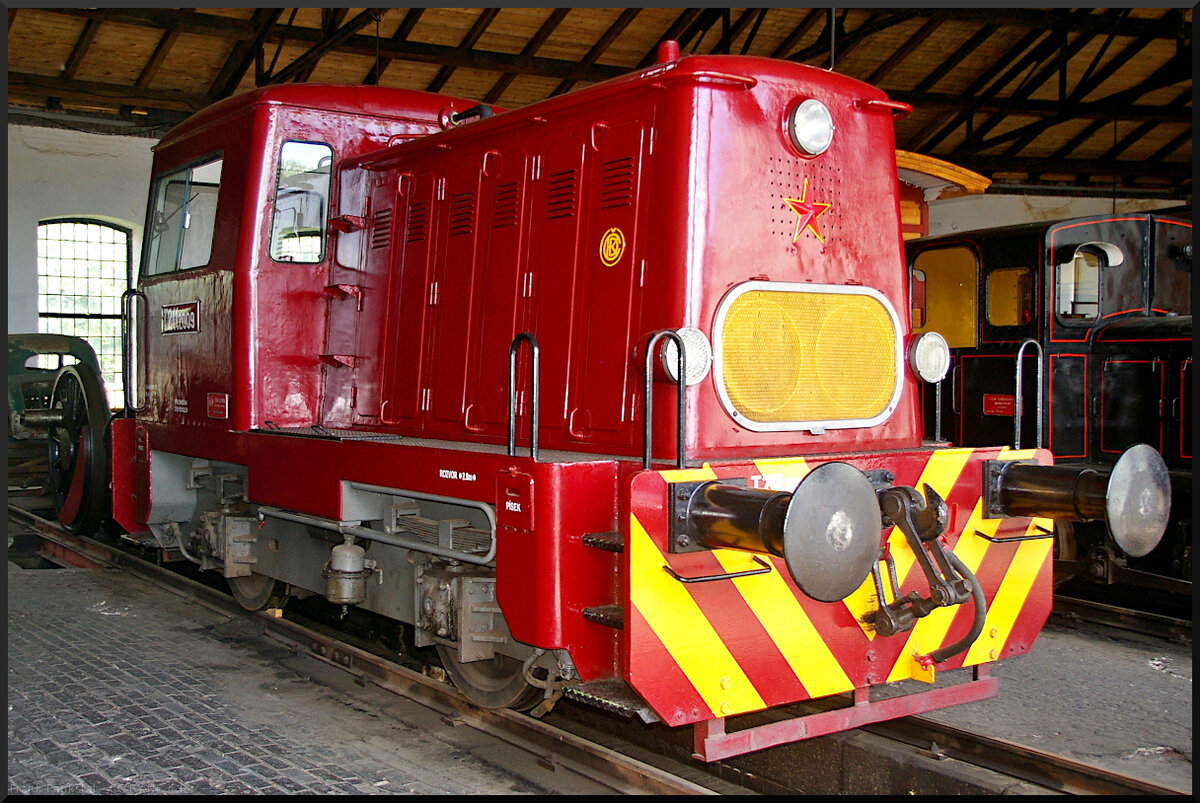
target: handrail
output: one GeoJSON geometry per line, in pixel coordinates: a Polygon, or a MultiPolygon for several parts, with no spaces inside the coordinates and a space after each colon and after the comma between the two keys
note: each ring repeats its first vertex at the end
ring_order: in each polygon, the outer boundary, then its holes
{"type": "Polygon", "coordinates": [[[651,337],[647,345],[644,360],[645,390],[643,402],[643,434],[644,438],[643,469],[649,469],[651,464],[651,446],[653,359],[656,346],[659,340],[665,337],[674,341],[678,351],[677,370],[678,406],[677,423],[677,468],[684,469],[685,437],[686,366],[685,348],[682,338],[677,332],[670,330],[660,330],[651,337]]]}
{"type": "Polygon", "coordinates": [[[1027,338],[1021,343],[1016,356],[1015,393],[1014,414],[1014,449],[1020,449],[1021,433],[1021,422],[1023,410],[1023,380],[1022,361],[1026,347],[1030,345],[1034,346],[1037,352],[1037,400],[1036,439],[1035,446],[1041,449],[1043,442],[1043,417],[1044,403],[1043,364],[1044,360],[1042,348],[1039,342],[1032,338],[1027,338]]]}
{"type": "Polygon", "coordinates": [[[139,335],[145,337],[144,326],[140,329],[134,326],[133,298],[140,297],[144,304],[148,304],[147,298],[143,292],[135,288],[130,288],[123,292],[121,297],[122,305],[122,316],[121,321],[122,333],[122,353],[123,399],[127,414],[144,412],[148,408],[148,404],[139,407],[134,404],[133,392],[137,377],[133,376],[134,356],[134,345],[131,340],[130,335],[131,330],[137,330],[139,335]]]}
{"type": "Polygon", "coordinates": [[[536,463],[538,459],[539,405],[540,385],[539,375],[540,369],[539,348],[535,338],[530,332],[522,332],[515,337],[510,345],[509,366],[508,446],[507,455],[515,456],[516,404],[515,388],[516,384],[516,356],[522,340],[529,342],[532,357],[531,362],[531,458],[536,463]]]}

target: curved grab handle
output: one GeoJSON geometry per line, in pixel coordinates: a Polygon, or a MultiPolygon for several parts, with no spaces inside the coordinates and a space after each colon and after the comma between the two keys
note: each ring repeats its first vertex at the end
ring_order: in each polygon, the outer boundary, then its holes
{"type": "Polygon", "coordinates": [[[772,570],[772,566],[757,555],[753,555],[752,560],[763,568],[753,569],[737,572],[688,578],[680,575],[668,566],[663,564],[663,569],[675,579],[683,583],[692,583],[713,581],[738,578],[768,573],[772,570]]]}
{"type": "Polygon", "coordinates": [[[1023,398],[1023,380],[1022,361],[1027,347],[1031,345],[1035,348],[1037,358],[1036,427],[1036,439],[1035,446],[1041,449],[1043,441],[1043,414],[1044,408],[1043,369],[1044,361],[1042,348],[1039,342],[1032,338],[1026,338],[1019,347],[1016,358],[1016,366],[1014,404],[1014,449],[1019,450],[1021,446],[1021,421],[1024,407],[1023,398]]]}
{"type": "Polygon", "coordinates": [[[899,101],[872,99],[859,99],[854,102],[854,107],[860,109],[886,109],[891,111],[895,120],[899,120],[903,119],[912,113],[913,107],[909,104],[899,101]]]}
{"type": "MultiPolygon", "coordinates": [[[[143,327],[135,327],[133,298],[137,297],[142,300],[143,305],[148,305],[148,300],[143,292],[134,287],[123,292],[121,297],[122,309],[121,327],[122,347],[123,398],[126,412],[137,414],[146,410],[148,405],[137,406],[134,402],[133,393],[137,378],[134,374],[134,344],[130,336],[131,332],[136,331],[142,338],[146,334],[143,327]]],[[[143,353],[139,347],[138,354],[143,353]]]]}
{"type": "Polygon", "coordinates": [[[645,378],[643,419],[644,439],[643,468],[649,470],[651,463],[651,428],[653,408],[652,402],[653,360],[656,345],[664,337],[673,340],[677,348],[678,357],[677,364],[678,411],[677,416],[677,468],[682,470],[684,466],[685,438],[686,364],[684,343],[681,336],[673,330],[660,330],[652,336],[647,344],[644,361],[644,374],[645,378]]]}
{"type": "Polygon", "coordinates": [[[516,378],[516,356],[522,341],[529,342],[532,357],[531,367],[531,457],[535,463],[538,458],[539,406],[540,385],[539,380],[539,348],[535,338],[530,332],[522,332],[514,338],[510,347],[509,364],[508,448],[507,456],[514,456],[515,448],[516,398],[515,394],[516,378]]]}

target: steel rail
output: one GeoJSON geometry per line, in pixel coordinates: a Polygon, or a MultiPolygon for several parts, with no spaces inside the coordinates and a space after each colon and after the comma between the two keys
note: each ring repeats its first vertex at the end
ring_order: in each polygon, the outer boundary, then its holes
{"type": "MultiPolygon", "coordinates": [[[[359,680],[405,696],[435,710],[450,722],[461,722],[533,753],[544,766],[567,769],[622,793],[714,794],[712,790],[679,778],[531,718],[508,710],[480,709],[446,685],[373,654],[296,623],[264,613],[251,614],[226,595],[166,569],[86,537],[68,534],[58,525],[10,503],[9,516],[23,519],[34,531],[61,549],[73,550],[95,565],[117,567],[224,614],[258,618],[265,634],[354,675],[359,680]]],[[[1004,740],[976,734],[922,717],[914,716],[864,726],[859,730],[918,749],[923,752],[977,766],[1057,792],[1069,794],[1191,794],[1188,790],[1175,789],[1004,740]]]]}
{"type": "Polygon", "coordinates": [[[1055,594],[1052,615],[1063,619],[1086,622],[1184,643],[1192,643],[1192,621],[1073,597],[1055,594]]]}
{"type": "Polygon", "coordinates": [[[58,524],[10,503],[8,516],[19,520],[55,547],[43,556],[75,566],[86,565],[117,568],[224,615],[239,616],[257,620],[266,636],[294,647],[363,681],[413,700],[440,713],[449,724],[464,724],[533,754],[544,767],[572,772],[621,794],[716,794],[712,790],[508,709],[479,709],[452,687],[303,625],[263,612],[249,613],[224,593],[91,538],[66,532],[58,524]],[[74,562],[63,550],[82,556],[83,562],[74,562]]]}
{"type": "Polygon", "coordinates": [[[1128,776],[1090,764],[1010,742],[970,732],[918,716],[914,716],[863,727],[864,731],[922,749],[939,758],[950,758],[978,766],[1064,794],[1191,795],[1190,790],[1178,789],[1128,776]]]}

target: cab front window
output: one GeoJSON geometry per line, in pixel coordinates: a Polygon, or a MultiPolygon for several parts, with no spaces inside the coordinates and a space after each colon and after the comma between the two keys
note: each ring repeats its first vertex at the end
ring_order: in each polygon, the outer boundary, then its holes
{"type": "Polygon", "coordinates": [[[158,275],[207,265],[211,256],[223,159],[217,158],[176,170],[159,177],[155,182],[145,271],[146,275],[158,275]]]}
{"type": "Polygon", "coordinates": [[[284,262],[317,263],[324,259],[332,156],[332,150],[327,144],[289,141],[280,148],[269,249],[271,259],[284,262]]]}

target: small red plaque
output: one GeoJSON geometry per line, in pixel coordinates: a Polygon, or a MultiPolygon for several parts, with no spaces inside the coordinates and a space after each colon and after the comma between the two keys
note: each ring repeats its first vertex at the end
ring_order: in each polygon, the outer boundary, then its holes
{"type": "Polygon", "coordinates": [[[983,394],[983,415],[1012,417],[1015,412],[1015,396],[1007,394],[983,394]]]}
{"type": "Polygon", "coordinates": [[[207,393],[207,414],[208,418],[217,419],[228,419],[228,409],[229,395],[226,393],[207,393]]]}

